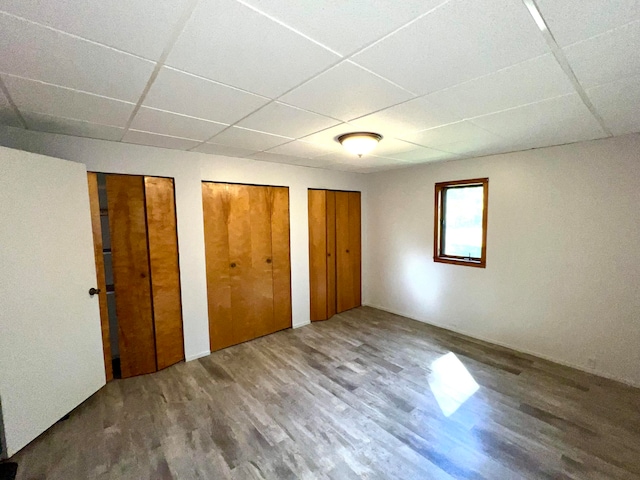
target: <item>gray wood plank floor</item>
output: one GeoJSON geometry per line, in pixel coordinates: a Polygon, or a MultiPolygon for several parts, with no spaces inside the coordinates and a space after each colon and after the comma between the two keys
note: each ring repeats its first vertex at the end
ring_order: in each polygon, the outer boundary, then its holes
{"type": "Polygon", "coordinates": [[[461,336],[364,306],[304,328],[284,331],[146,376],[113,381],[14,457],[19,464],[19,479],[352,479],[640,479],[640,390],[461,336]]]}

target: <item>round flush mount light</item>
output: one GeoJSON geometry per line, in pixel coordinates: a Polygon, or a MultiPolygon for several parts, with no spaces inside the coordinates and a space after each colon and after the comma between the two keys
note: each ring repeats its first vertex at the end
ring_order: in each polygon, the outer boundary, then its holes
{"type": "Polygon", "coordinates": [[[368,132],[354,132],[341,135],[336,140],[341,143],[346,150],[360,157],[372,151],[377,145],[379,141],[383,138],[380,134],[368,132]]]}

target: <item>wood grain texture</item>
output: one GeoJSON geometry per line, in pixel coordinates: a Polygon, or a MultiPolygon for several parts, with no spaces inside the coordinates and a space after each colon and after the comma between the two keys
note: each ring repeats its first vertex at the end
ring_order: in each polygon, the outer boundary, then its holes
{"type": "Polygon", "coordinates": [[[144,185],[142,176],[116,175],[106,175],[106,180],[111,241],[116,309],[118,319],[120,359],[122,378],[154,372],[157,368],[156,361],[147,236],[145,211],[144,185]]]}
{"type": "MultiPolygon", "coordinates": [[[[327,190],[310,190],[308,192],[309,243],[310,279],[310,307],[311,321],[325,320],[329,318],[328,311],[328,273],[328,257],[329,253],[327,247],[328,240],[327,223],[327,190]]],[[[332,275],[335,277],[335,267],[332,275]]]]}
{"type": "Polygon", "coordinates": [[[273,320],[272,331],[278,331],[292,326],[291,296],[291,272],[290,249],[290,225],[289,202],[289,189],[285,187],[269,187],[271,214],[272,259],[273,291],[273,320]]]}
{"type": "Polygon", "coordinates": [[[336,199],[336,295],[337,314],[357,306],[353,287],[354,283],[353,266],[350,240],[349,236],[350,232],[349,203],[349,192],[344,192],[340,191],[335,193],[336,199]]]}
{"type": "Polygon", "coordinates": [[[155,339],[157,368],[163,369],[184,359],[184,349],[181,298],[180,271],[179,272],[177,230],[173,178],[145,177],[144,179],[149,256],[155,339]]]}
{"type": "Polygon", "coordinates": [[[271,204],[270,187],[252,186],[245,187],[250,199],[250,237],[249,251],[241,253],[249,257],[249,263],[244,265],[239,271],[243,274],[241,287],[247,308],[242,310],[252,321],[251,326],[242,330],[243,341],[245,341],[274,332],[274,299],[273,276],[271,204]]]}
{"type": "Polygon", "coordinates": [[[207,262],[207,275],[211,345],[212,352],[291,326],[291,309],[288,192],[287,188],[203,182],[203,200],[205,220],[205,239],[207,262]]]}
{"type": "Polygon", "coordinates": [[[106,381],[110,381],[113,379],[112,358],[110,340],[109,319],[107,306],[105,269],[104,262],[103,246],[99,199],[97,174],[92,172],[87,173],[88,181],[89,195],[95,258],[97,281],[96,287],[100,290],[98,297],[100,313],[106,381]]]}
{"type": "Polygon", "coordinates": [[[233,326],[231,312],[231,288],[229,239],[230,194],[228,185],[209,182],[203,182],[202,184],[207,286],[210,345],[212,351],[218,350],[234,344],[233,326]]]}
{"type": "Polygon", "coordinates": [[[352,277],[352,284],[353,308],[361,305],[361,192],[349,192],[349,244],[350,258],[352,277]]]}
{"type": "Polygon", "coordinates": [[[326,191],[326,223],[327,255],[326,261],[327,275],[327,318],[330,318],[337,313],[336,257],[336,193],[333,191],[326,191]]]}
{"type": "Polygon", "coordinates": [[[581,480],[637,480],[640,476],[640,390],[371,308],[360,307],[303,328],[288,330],[218,352],[193,362],[181,363],[152,375],[123,380],[115,380],[74,410],[67,421],[59,422],[11,459],[19,463],[18,480],[37,479],[58,480],[85,479],[108,480],[207,479],[293,479],[346,480],[368,479],[581,480]],[[478,390],[461,403],[459,375],[434,376],[434,362],[450,357],[479,384],[478,390]],[[457,410],[446,416],[438,403],[459,402],[457,410]]]}

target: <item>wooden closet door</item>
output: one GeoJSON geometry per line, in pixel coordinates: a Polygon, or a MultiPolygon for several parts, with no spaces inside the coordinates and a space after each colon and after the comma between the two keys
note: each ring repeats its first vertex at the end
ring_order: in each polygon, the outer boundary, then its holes
{"type": "Polygon", "coordinates": [[[352,284],[353,308],[361,305],[361,192],[349,192],[349,246],[351,267],[352,275],[351,274],[352,284]]]}
{"type": "Polygon", "coordinates": [[[145,210],[145,201],[143,176],[107,175],[106,179],[110,228],[116,309],[118,320],[121,370],[123,378],[157,371],[151,294],[150,275],[145,210]]]}
{"type": "Polygon", "coordinates": [[[326,227],[327,249],[326,261],[327,277],[327,318],[330,318],[337,313],[337,285],[336,280],[337,276],[336,263],[337,259],[336,244],[336,191],[326,191],[326,227]]]}
{"type": "Polygon", "coordinates": [[[229,239],[230,196],[229,185],[209,182],[202,182],[205,248],[208,303],[210,346],[212,352],[237,343],[234,336],[234,331],[231,313],[231,277],[229,239]]]}
{"type": "Polygon", "coordinates": [[[327,264],[328,254],[327,245],[328,241],[327,226],[327,196],[328,192],[324,190],[308,190],[309,244],[310,278],[310,305],[311,321],[327,320],[328,316],[328,273],[327,264]]]}
{"type": "Polygon", "coordinates": [[[291,300],[291,274],[290,251],[289,189],[285,187],[269,187],[271,203],[271,221],[273,296],[273,332],[291,327],[292,323],[291,300]]]}
{"type": "Polygon", "coordinates": [[[353,273],[349,237],[350,230],[349,221],[349,192],[336,192],[336,248],[337,252],[336,265],[337,307],[337,312],[339,313],[354,307],[355,302],[353,291],[353,273]]]}
{"type": "Polygon", "coordinates": [[[184,359],[184,350],[181,299],[181,292],[178,256],[177,230],[173,178],[144,177],[146,212],[151,279],[151,285],[157,367],[163,369],[184,359]]]}
{"type": "Polygon", "coordinates": [[[101,222],[100,213],[97,173],[87,172],[88,181],[90,206],[96,268],[97,282],[96,286],[101,291],[98,295],[102,336],[104,361],[106,378],[107,382],[113,379],[112,360],[110,342],[109,319],[108,314],[106,292],[106,283],[101,222]]]}
{"type": "MultiPolygon", "coordinates": [[[[236,270],[238,283],[232,285],[232,299],[233,319],[246,317],[247,323],[240,333],[241,342],[274,332],[274,294],[271,215],[271,196],[269,187],[255,186],[237,186],[243,197],[248,195],[249,215],[248,231],[244,222],[238,225],[238,231],[230,227],[232,259],[235,245],[239,247],[237,251],[239,261],[236,270]],[[237,312],[233,300],[233,286],[237,287],[239,302],[237,312]],[[243,240],[238,241],[241,235],[243,240]]],[[[246,204],[244,198],[239,203],[243,209],[246,204]]]]}

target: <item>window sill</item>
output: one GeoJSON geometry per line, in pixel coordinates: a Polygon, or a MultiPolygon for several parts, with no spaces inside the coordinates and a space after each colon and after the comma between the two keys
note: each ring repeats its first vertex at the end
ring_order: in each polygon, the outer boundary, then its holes
{"type": "Polygon", "coordinates": [[[486,268],[486,262],[479,261],[473,260],[466,260],[457,258],[443,257],[434,257],[434,262],[466,266],[480,268],[486,268]]]}

